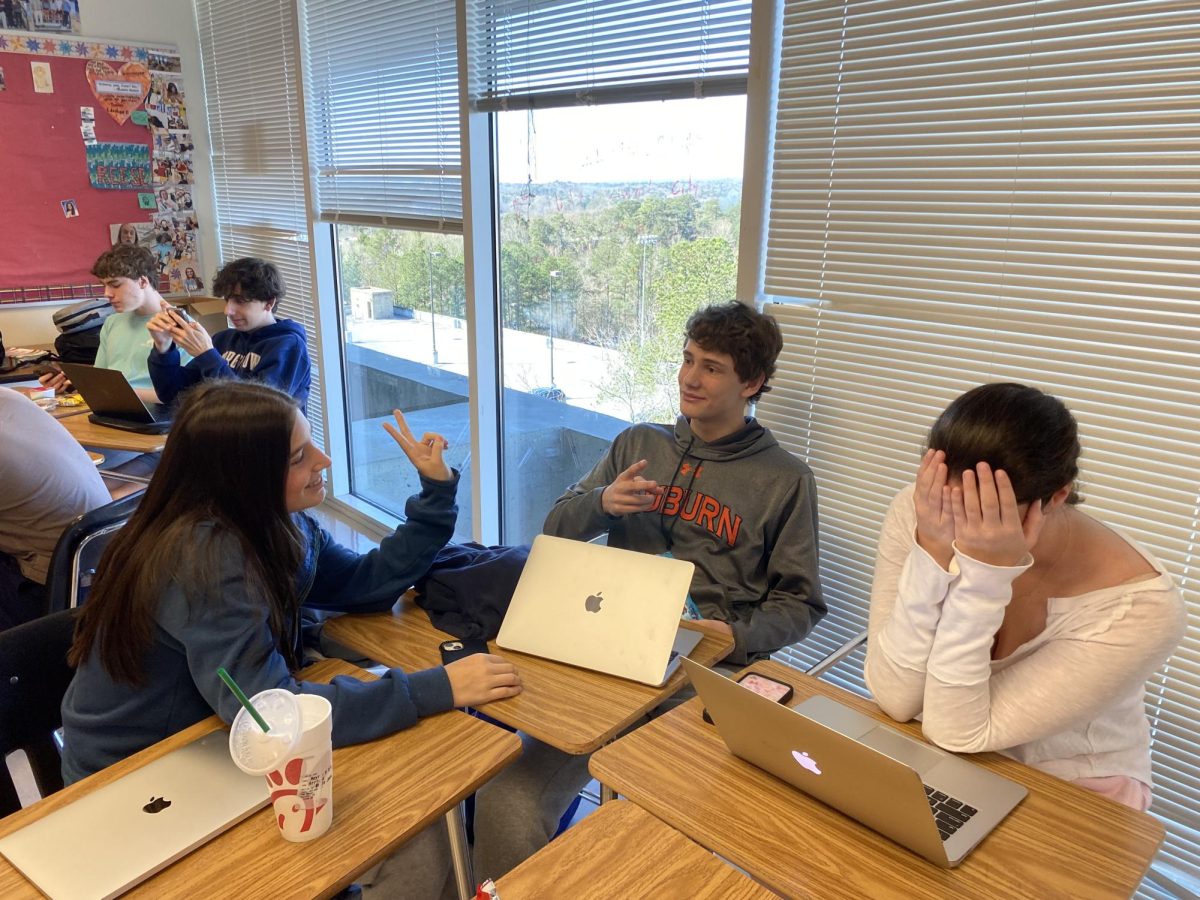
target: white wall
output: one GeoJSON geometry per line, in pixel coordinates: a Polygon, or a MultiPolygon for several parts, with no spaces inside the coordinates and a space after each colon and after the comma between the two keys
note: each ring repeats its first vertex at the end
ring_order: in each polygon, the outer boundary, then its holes
{"type": "MultiPolygon", "coordinates": [[[[208,282],[218,263],[207,118],[194,7],[191,0],[80,0],[82,37],[173,44],[179,47],[190,130],[196,147],[193,156],[196,187],[193,194],[194,207],[198,216],[201,262],[208,282]]],[[[50,317],[60,304],[23,305],[15,307],[0,305],[0,327],[6,347],[53,342],[56,333],[50,317]]],[[[4,165],[3,148],[0,144],[0,165],[4,165]]]]}

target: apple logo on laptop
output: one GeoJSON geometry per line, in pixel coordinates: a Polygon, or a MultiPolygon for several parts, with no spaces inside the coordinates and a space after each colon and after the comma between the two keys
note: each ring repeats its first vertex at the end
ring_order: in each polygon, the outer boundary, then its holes
{"type": "Polygon", "coordinates": [[[823,774],[822,773],[816,762],[806,752],[792,751],[792,754],[797,763],[803,768],[817,775],[823,774]]]}
{"type": "Polygon", "coordinates": [[[151,800],[143,806],[143,811],[150,814],[155,814],[160,812],[172,805],[171,801],[168,801],[161,797],[156,798],[152,796],[151,800]]]}
{"type": "Polygon", "coordinates": [[[592,613],[597,613],[601,610],[602,596],[602,591],[596,594],[590,595],[585,599],[585,610],[592,613]]]}

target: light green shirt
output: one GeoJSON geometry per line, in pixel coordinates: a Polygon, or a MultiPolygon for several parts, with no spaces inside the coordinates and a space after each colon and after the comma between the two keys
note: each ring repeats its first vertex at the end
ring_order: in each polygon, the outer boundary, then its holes
{"type": "MultiPolygon", "coordinates": [[[[96,367],[120,370],[134,388],[154,389],[148,369],[148,357],[153,347],[153,340],[146,326],[152,317],[127,312],[112,314],[105,319],[101,328],[99,348],[95,363],[96,367]]],[[[181,365],[185,365],[192,357],[180,350],[181,365]]]]}

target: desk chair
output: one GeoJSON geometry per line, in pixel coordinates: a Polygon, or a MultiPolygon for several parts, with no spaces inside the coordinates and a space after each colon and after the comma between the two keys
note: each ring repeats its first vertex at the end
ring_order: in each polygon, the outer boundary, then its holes
{"type": "MultiPolygon", "coordinates": [[[[61,702],[74,673],[67,663],[66,657],[73,636],[75,612],[68,609],[0,632],[0,759],[19,749],[26,753],[39,793],[44,797],[62,788],[61,761],[53,733],[61,726],[61,702]]],[[[21,805],[7,764],[0,767],[0,818],[18,810],[21,805]]]]}
{"type": "Polygon", "coordinates": [[[122,527],[135,510],[145,492],[145,488],[81,515],[65,529],[56,546],[50,562],[46,585],[47,613],[53,613],[77,607],[85,601],[103,551],[114,533],[122,527]]]}

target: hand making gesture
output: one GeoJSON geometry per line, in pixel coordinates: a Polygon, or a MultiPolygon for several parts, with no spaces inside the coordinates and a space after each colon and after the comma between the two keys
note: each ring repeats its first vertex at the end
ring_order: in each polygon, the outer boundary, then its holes
{"type": "Polygon", "coordinates": [[[438,434],[425,432],[419,442],[415,439],[400,410],[393,410],[396,426],[384,421],[383,426],[397,443],[422,476],[435,481],[449,481],[452,477],[452,472],[443,459],[443,452],[450,447],[445,438],[438,434]]]}
{"type": "Polygon", "coordinates": [[[960,551],[974,559],[996,566],[1016,566],[1021,564],[1036,543],[1044,521],[1042,503],[1036,499],[1030,503],[1024,515],[1020,513],[1014,490],[1007,474],[1002,470],[993,471],[988,463],[979,461],[974,470],[968,469],[962,473],[962,486],[951,489],[955,540],[960,551]]]}
{"type": "Polygon", "coordinates": [[[646,511],[652,508],[657,497],[661,494],[663,489],[654,481],[641,478],[640,473],[648,466],[648,460],[642,459],[635,463],[618,475],[616,479],[603,490],[601,498],[602,510],[609,515],[617,516],[646,511]]]}

